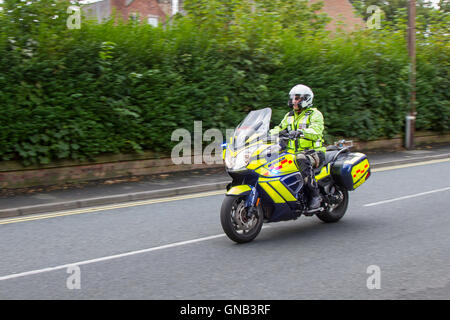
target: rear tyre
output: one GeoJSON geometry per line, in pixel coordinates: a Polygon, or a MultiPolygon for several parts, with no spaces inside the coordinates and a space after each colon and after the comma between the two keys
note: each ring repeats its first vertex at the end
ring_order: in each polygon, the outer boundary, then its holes
{"type": "Polygon", "coordinates": [[[348,206],[349,196],[348,191],[335,185],[335,194],[340,196],[342,200],[336,205],[331,205],[327,206],[327,210],[320,212],[316,214],[319,219],[327,223],[331,223],[339,221],[343,217],[346,212],[348,206]]]}
{"type": "Polygon", "coordinates": [[[226,196],[222,204],[220,217],[223,230],[230,239],[238,243],[244,243],[252,241],[259,233],[262,227],[263,221],[263,214],[259,208],[251,217],[247,217],[247,210],[245,206],[246,197],[240,196],[226,196]]]}

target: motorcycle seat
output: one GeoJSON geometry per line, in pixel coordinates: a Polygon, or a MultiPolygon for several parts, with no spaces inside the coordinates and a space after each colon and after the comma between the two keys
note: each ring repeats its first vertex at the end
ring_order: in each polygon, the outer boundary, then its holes
{"type": "Polygon", "coordinates": [[[325,166],[329,163],[330,163],[333,158],[338,152],[338,150],[333,150],[331,151],[326,151],[325,154],[325,159],[324,163],[322,163],[319,167],[314,169],[314,173],[317,175],[322,169],[325,166]]]}
{"type": "Polygon", "coordinates": [[[325,154],[325,158],[324,165],[328,164],[339,151],[335,150],[337,151],[326,151],[325,154]]]}

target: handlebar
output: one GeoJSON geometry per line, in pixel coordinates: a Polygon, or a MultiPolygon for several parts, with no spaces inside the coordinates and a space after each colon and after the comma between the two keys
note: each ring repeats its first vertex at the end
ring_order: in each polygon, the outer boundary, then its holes
{"type": "MultiPolygon", "coordinates": [[[[287,130],[289,129],[284,129],[278,133],[279,143],[279,144],[283,151],[287,146],[287,141],[291,140],[290,136],[293,131],[287,130]]],[[[303,135],[299,136],[300,137],[304,136],[303,135]]]]}

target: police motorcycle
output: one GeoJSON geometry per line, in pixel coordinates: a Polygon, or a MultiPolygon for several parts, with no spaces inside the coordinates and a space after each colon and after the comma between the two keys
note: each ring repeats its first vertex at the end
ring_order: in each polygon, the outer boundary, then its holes
{"type": "Polygon", "coordinates": [[[250,242],[260,233],[263,223],[294,220],[302,216],[311,216],[315,215],[321,220],[328,223],[339,221],[344,215],[347,209],[349,198],[349,191],[353,191],[366,181],[370,176],[370,166],[367,156],[362,153],[349,151],[352,145],[343,140],[336,145],[328,146],[325,155],[325,160],[321,167],[315,169],[315,177],[318,184],[322,199],[320,207],[312,210],[308,209],[308,191],[304,184],[304,179],[297,166],[295,154],[288,152],[286,146],[289,139],[289,132],[283,131],[275,138],[268,135],[272,110],[267,108],[261,110],[251,111],[237,127],[227,143],[223,145],[223,154],[227,172],[233,180],[227,187],[227,191],[221,207],[220,217],[223,230],[230,239],[238,243],[250,242]]]}

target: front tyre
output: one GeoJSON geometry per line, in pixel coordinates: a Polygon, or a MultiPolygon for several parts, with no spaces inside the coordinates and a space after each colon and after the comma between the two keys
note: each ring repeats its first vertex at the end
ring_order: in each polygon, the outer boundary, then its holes
{"type": "Polygon", "coordinates": [[[319,219],[327,223],[337,222],[343,217],[346,212],[348,206],[349,196],[348,191],[342,188],[335,186],[335,190],[334,195],[339,197],[340,201],[336,204],[328,205],[326,210],[322,212],[316,214],[319,219]]]}
{"type": "Polygon", "coordinates": [[[246,197],[242,196],[226,196],[222,204],[220,217],[223,230],[230,239],[238,243],[244,243],[252,241],[259,233],[262,227],[263,221],[263,216],[261,210],[255,210],[253,214],[248,215],[247,208],[245,208],[246,197]]]}

